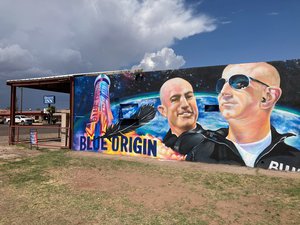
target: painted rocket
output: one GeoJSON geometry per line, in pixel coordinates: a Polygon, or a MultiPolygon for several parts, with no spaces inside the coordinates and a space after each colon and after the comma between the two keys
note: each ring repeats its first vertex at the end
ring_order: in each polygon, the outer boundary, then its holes
{"type": "Polygon", "coordinates": [[[98,137],[104,135],[108,126],[112,124],[113,117],[110,105],[109,89],[110,85],[110,80],[107,75],[103,74],[100,74],[96,79],[94,83],[94,101],[89,123],[87,123],[86,128],[86,133],[89,138],[93,141],[94,137],[98,137]]]}

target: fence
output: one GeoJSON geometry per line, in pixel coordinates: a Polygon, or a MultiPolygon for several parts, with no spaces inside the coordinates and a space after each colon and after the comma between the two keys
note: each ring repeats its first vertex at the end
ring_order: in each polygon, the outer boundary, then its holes
{"type": "Polygon", "coordinates": [[[68,140],[70,136],[69,131],[69,127],[62,127],[58,125],[50,125],[46,126],[42,125],[14,125],[9,127],[9,137],[15,137],[13,138],[9,138],[9,144],[28,144],[32,146],[40,147],[63,148],[69,148],[69,142],[68,140]]]}

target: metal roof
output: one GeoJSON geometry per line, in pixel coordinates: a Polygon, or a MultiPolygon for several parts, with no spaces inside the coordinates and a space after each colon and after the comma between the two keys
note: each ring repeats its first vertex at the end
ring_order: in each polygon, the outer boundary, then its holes
{"type": "Polygon", "coordinates": [[[70,93],[70,81],[73,77],[80,76],[95,76],[104,73],[107,75],[118,74],[116,73],[130,72],[127,70],[120,70],[116,71],[105,71],[101,72],[79,73],[74,74],[58,75],[42,77],[28,78],[21,79],[7,80],[7,85],[18,87],[22,87],[36,89],[50,91],[66,93],[70,93]]]}
{"type": "Polygon", "coordinates": [[[71,74],[67,74],[69,75],[59,75],[43,77],[26,78],[20,79],[7,80],[7,84],[17,83],[22,82],[42,80],[49,80],[65,78],[73,77],[75,75],[71,74]]]}

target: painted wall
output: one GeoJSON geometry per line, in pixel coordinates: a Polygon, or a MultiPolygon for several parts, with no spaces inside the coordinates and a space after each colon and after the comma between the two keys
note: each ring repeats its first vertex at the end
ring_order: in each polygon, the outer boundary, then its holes
{"type": "Polygon", "coordinates": [[[279,170],[300,171],[300,96],[299,92],[300,76],[300,60],[291,60],[258,64],[235,65],[231,67],[221,66],[162,71],[106,75],[101,73],[97,76],[80,76],[75,78],[74,135],[72,149],[80,151],[94,151],[108,154],[129,155],[140,157],[150,157],[160,159],[185,160],[200,162],[221,163],[279,170]],[[219,81],[220,95],[216,91],[216,85],[222,74],[226,81],[219,81]],[[276,84],[276,74],[277,70],[281,78],[280,86],[276,84]],[[251,78],[243,76],[232,76],[238,74],[244,74],[251,78]],[[270,69],[268,65],[274,66],[275,70],[270,69]]]}

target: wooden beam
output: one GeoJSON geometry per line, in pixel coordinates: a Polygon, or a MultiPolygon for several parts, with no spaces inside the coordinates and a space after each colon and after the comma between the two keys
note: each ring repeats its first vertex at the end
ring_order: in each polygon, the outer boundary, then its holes
{"type": "Polygon", "coordinates": [[[72,149],[73,137],[74,120],[73,118],[74,112],[74,87],[75,89],[74,85],[75,81],[74,83],[74,77],[71,77],[70,80],[70,110],[69,125],[70,123],[69,128],[69,149],[72,149]]]}
{"type": "Polygon", "coordinates": [[[11,87],[10,109],[10,117],[9,134],[9,144],[11,145],[15,143],[15,129],[14,124],[15,126],[15,121],[16,103],[16,87],[12,86],[11,87]]]}

